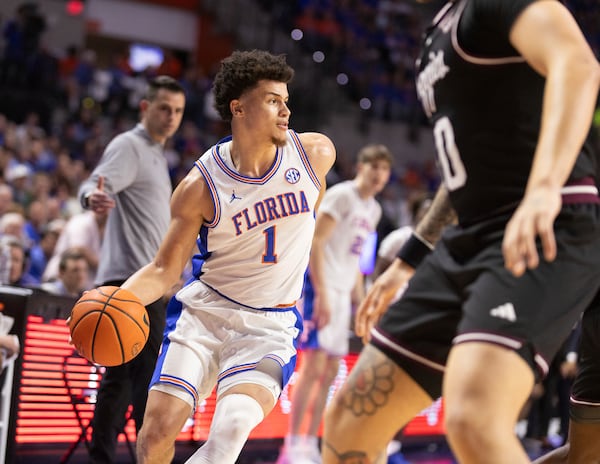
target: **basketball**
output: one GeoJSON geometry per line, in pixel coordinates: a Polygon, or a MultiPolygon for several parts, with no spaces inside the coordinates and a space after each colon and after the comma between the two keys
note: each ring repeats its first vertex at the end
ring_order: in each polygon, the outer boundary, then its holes
{"type": "Polygon", "coordinates": [[[93,363],[105,366],[117,366],[128,362],[138,355],[147,341],[150,327],[147,312],[140,300],[130,292],[117,286],[102,286],[87,292],[77,301],[73,308],[68,322],[72,341],[79,354],[93,363]]]}

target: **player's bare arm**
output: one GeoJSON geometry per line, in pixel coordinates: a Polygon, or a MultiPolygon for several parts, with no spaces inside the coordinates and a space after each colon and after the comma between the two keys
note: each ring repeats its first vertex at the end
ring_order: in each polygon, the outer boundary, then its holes
{"type": "MultiPolygon", "coordinates": [[[[369,340],[371,328],[376,324],[387,309],[396,293],[407,283],[414,273],[414,268],[397,257],[388,268],[378,277],[370,288],[365,298],[357,310],[355,321],[355,333],[362,338],[365,343],[369,340]]],[[[444,186],[440,186],[428,211],[415,227],[415,233],[431,244],[435,244],[440,237],[444,228],[456,220],[456,215],[450,203],[448,192],[444,186]]]]}
{"type": "Polygon", "coordinates": [[[516,276],[522,275],[527,268],[535,268],[539,262],[535,241],[537,237],[541,239],[544,257],[549,262],[556,256],[556,245],[552,226],[561,206],[561,188],[566,181],[588,132],[597,97],[600,80],[600,67],[576,22],[561,3],[553,1],[533,3],[523,11],[515,23],[510,34],[511,43],[534,69],[546,78],[541,130],[525,195],[520,205],[507,226],[503,246],[506,268],[516,276]]]}
{"type": "MultiPolygon", "coordinates": [[[[313,320],[317,327],[322,328],[329,322],[331,311],[327,301],[322,276],[323,260],[322,256],[324,245],[335,228],[335,221],[330,215],[317,215],[315,229],[311,250],[310,262],[309,266],[311,270],[311,279],[316,293],[313,320]]],[[[335,161],[336,153],[335,148],[331,140],[323,134],[310,132],[299,134],[300,140],[307,154],[311,165],[319,179],[321,186],[320,195],[314,208],[317,209],[326,189],[326,176],[335,161]]]]}
{"type": "Polygon", "coordinates": [[[351,302],[353,307],[357,308],[365,298],[365,276],[360,269],[357,273],[354,287],[352,288],[351,295],[351,302]]]}
{"type": "Polygon", "coordinates": [[[317,208],[326,188],[326,175],[333,165],[336,158],[336,151],[333,142],[326,136],[320,133],[309,132],[299,134],[299,138],[306,152],[312,167],[318,177],[321,184],[321,191],[317,204],[317,208]]]}
{"type": "Polygon", "coordinates": [[[445,227],[450,224],[456,222],[456,214],[450,202],[448,191],[442,184],[438,189],[430,207],[423,217],[415,227],[415,232],[429,243],[434,244],[438,241],[445,227]]]}
{"type": "Polygon", "coordinates": [[[198,169],[193,168],[176,188],[171,199],[171,221],[167,232],[153,261],[138,271],[121,286],[131,291],[139,297],[145,306],[155,301],[166,293],[177,283],[186,264],[190,258],[200,229],[204,218],[211,218],[213,213],[213,205],[208,189],[198,169]]]}
{"type": "Polygon", "coordinates": [[[326,244],[331,237],[337,225],[337,221],[330,215],[326,213],[317,213],[314,236],[312,242],[309,265],[311,282],[315,293],[313,307],[313,315],[312,319],[317,328],[322,328],[328,324],[331,318],[332,309],[331,304],[328,300],[324,266],[325,258],[324,256],[326,244]]]}

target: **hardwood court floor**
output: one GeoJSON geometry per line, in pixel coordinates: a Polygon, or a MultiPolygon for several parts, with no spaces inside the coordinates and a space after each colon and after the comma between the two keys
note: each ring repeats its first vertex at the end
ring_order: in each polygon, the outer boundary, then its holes
{"type": "MultiPolygon", "coordinates": [[[[456,460],[452,456],[446,443],[442,440],[437,439],[433,441],[404,445],[402,451],[390,457],[388,464],[456,464],[456,460]]],[[[69,447],[65,445],[48,447],[31,445],[18,449],[13,463],[5,464],[60,464],[64,453],[69,447]]],[[[247,443],[239,460],[238,464],[275,464],[281,444],[281,440],[254,440],[247,443]]],[[[173,464],[183,464],[188,457],[192,454],[196,446],[192,444],[178,443],[173,464]]],[[[67,464],[89,464],[85,448],[82,443],[72,455],[67,464]]],[[[124,444],[120,444],[118,451],[118,464],[131,464],[132,460],[124,444]]],[[[531,446],[529,452],[531,458],[539,457],[540,452],[539,448],[531,446]]]]}

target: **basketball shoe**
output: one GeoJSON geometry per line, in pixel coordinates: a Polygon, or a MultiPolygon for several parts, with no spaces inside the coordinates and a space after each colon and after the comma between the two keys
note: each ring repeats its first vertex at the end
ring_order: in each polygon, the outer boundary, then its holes
{"type": "Polygon", "coordinates": [[[295,436],[286,437],[276,464],[322,464],[317,437],[295,436]]]}

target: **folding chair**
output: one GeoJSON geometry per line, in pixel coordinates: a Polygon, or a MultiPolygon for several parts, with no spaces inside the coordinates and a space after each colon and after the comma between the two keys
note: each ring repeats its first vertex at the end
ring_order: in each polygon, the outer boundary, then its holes
{"type": "MultiPolygon", "coordinates": [[[[91,426],[91,415],[93,415],[93,408],[89,405],[95,405],[97,392],[104,369],[105,368],[95,365],[79,355],[75,349],[73,353],[64,357],[62,373],[64,382],[71,402],[72,408],[80,428],[80,433],[77,439],[71,445],[61,458],[60,464],[67,464],[80,443],[83,443],[88,450],[90,449],[90,442],[88,436],[91,426]],[[72,364],[68,363],[70,359],[72,364]]],[[[136,457],[134,448],[124,427],[124,429],[119,433],[124,435],[132,463],[136,464],[136,457]]],[[[131,411],[129,411],[125,422],[127,424],[131,418],[131,411]]]]}
{"type": "Polygon", "coordinates": [[[0,384],[0,462],[5,462],[6,456],[7,443],[10,414],[11,398],[12,394],[14,377],[14,360],[11,360],[6,366],[4,371],[0,377],[0,381],[4,382],[0,384]]]}

